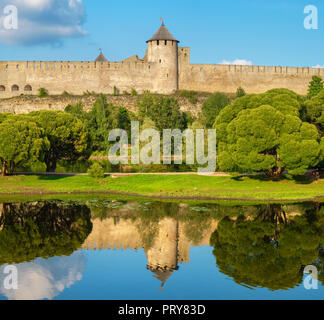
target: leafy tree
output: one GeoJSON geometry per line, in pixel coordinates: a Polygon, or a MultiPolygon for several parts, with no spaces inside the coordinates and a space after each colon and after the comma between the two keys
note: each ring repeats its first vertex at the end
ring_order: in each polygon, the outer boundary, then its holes
{"type": "Polygon", "coordinates": [[[129,133],[130,133],[131,127],[131,119],[130,115],[128,111],[125,107],[119,107],[117,111],[117,114],[118,128],[120,128],[127,131],[129,133]]]}
{"type": "Polygon", "coordinates": [[[230,171],[236,170],[243,171],[264,171],[270,176],[279,176],[287,169],[291,175],[303,174],[310,166],[314,166],[320,161],[320,145],[319,136],[315,126],[301,121],[298,116],[301,108],[301,99],[294,93],[285,89],[276,89],[260,95],[250,95],[237,99],[230,105],[224,108],[216,119],[215,126],[218,137],[218,163],[221,170],[230,171]]]}
{"type": "Polygon", "coordinates": [[[315,124],[320,132],[321,136],[324,136],[324,90],[321,91],[321,92],[310,99],[310,100],[306,101],[304,105],[305,109],[305,113],[304,117],[305,121],[307,121],[313,124],[315,124]]]}
{"type": "Polygon", "coordinates": [[[163,129],[178,129],[182,130],[187,128],[186,116],[180,111],[180,108],[177,100],[173,98],[162,96],[155,96],[149,93],[143,95],[142,99],[137,102],[139,109],[139,114],[141,119],[148,117],[153,120],[158,130],[162,133],[163,129]]]}
{"type": "Polygon", "coordinates": [[[312,79],[312,80],[309,85],[308,96],[310,98],[314,97],[322,91],[323,91],[323,83],[322,78],[321,78],[317,76],[313,76],[312,79]]]}
{"type": "Polygon", "coordinates": [[[77,103],[73,105],[69,105],[65,108],[65,112],[69,113],[75,116],[81,120],[84,121],[88,121],[89,117],[89,115],[85,110],[84,112],[83,104],[80,102],[77,103]]]}
{"type": "Polygon", "coordinates": [[[58,160],[76,160],[82,156],[87,155],[89,140],[88,132],[85,124],[80,120],[71,114],[59,111],[40,111],[38,112],[34,112],[30,114],[43,130],[45,135],[50,143],[50,147],[45,153],[44,160],[47,168],[47,172],[55,172],[58,160]]]}
{"type": "Polygon", "coordinates": [[[91,143],[93,151],[104,151],[108,150],[109,146],[108,138],[110,130],[118,128],[125,130],[130,131],[131,123],[132,118],[136,117],[123,107],[117,107],[111,104],[108,104],[105,95],[100,95],[96,101],[89,115],[88,126],[91,138],[91,143]]]}
{"type": "Polygon", "coordinates": [[[217,116],[224,107],[228,105],[230,101],[229,100],[228,98],[224,93],[216,92],[205,101],[202,108],[202,112],[203,114],[206,119],[206,124],[207,128],[211,128],[213,125],[217,116]]]}
{"type": "Polygon", "coordinates": [[[49,142],[45,136],[44,138],[44,131],[34,122],[21,119],[17,116],[12,116],[0,124],[0,160],[2,164],[2,176],[8,173],[12,173],[17,165],[35,162],[39,159],[41,159],[44,153],[46,153],[49,147],[49,142]]]}
{"type": "Polygon", "coordinates": [[[239,87],[237,90],[236,94],[236,98],[238,98],[242,97],[246,95],[245,90],[243,88],[239,87]]]}

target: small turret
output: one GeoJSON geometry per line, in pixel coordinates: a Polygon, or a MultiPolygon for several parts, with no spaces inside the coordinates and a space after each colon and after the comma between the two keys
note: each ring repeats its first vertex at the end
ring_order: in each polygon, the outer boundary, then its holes
{"type": "Polygon", "coordinates": [[[100,52],[98,56],[95,60],[95,62],[108,62],[108,61],[104,55],[103,56],[102,49],[99,49],[99,53],[100,52]]]}
{"type": "Polygon", "coordinates": [[[154,87],[154,91],[164,93],[166,94],[173,93],[178,90],[178,45],[179,41],[169,32],[165,25],[163,21],[159,29],[153,36],[150,40],[147,41],[148,45],[147,60],[149,62],[157,64],[156,70],[156,77],[154,87]]]}

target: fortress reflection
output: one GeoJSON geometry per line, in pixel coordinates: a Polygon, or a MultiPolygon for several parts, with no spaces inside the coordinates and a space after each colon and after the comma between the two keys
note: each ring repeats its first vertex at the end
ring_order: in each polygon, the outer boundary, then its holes
{"type": "Polygon", "coordinates": [[[190,246],[200,246],[209,245],[210,237],[217,227],[217,221],[210,219],[210,223],[203,233],[201,241],[195,244],[190,240],[186,234],[186,222],[180,221],[174,218],[165,217],[156,223],[154,227],[155,232],[151,236],[152,244],[145,244],[145,239],[143,242],[143,234],[144,230],[139,228],[139,222],[131,219],[120,219],[108,218],[102,221],[98,218],[92,220],[93,226],[93,230],[83,245],[83,249],[101,250],[106,249],[117,249],[121,250],[132,249],[144,249],[147,259],[147,268],[153,273],[154,277],[161,281],[162,287],[175,270],[178,270],[180,264],[189,263],[190,259],[190,246]]]}

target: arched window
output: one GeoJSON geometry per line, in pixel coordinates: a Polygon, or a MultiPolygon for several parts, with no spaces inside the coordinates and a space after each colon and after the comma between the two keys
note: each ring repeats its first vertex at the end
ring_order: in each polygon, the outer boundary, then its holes
{"type": "Polygon", "coordinates": [[[12,92],[20,91],[19,90],[19,86],[17,85],[13,85],[11,88],[12,92]]]}
{"type": "Polygon", "coordinates": [[[32,91],[32,87],[30,85],[26,85],[24,88],[24,91],[28,91],[28,92],[32,91]]]}
{"type": "Polygon", "coordinates": [[[6,91],[5,90],[5,86],[1,85],[0,86],[0,92],[6,91]]]}

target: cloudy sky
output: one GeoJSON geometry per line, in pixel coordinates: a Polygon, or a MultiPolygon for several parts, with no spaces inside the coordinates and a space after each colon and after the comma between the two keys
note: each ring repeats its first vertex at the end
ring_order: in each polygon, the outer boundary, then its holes
{"type": "Polygon", "coordinates": [[[124,59],[135,54],[143,56],[146,49],[146,41],[159,27],[161,16],[165,19],[166,25],[176,38],[181,41],[180,46],[191,46],[191,63],[243,63],[260,65],[307,66],[324,66],[324,0],[274,0],[270,1],[250,0],[137,0],[112,1],[108,0],[0,0],[0,60],[93,60],[101,47],[109,60],[116,61],[124,59]],[[319,30],[306,30],[303,24],[305,16],[304,7],[310,4],[316,5],[319,12],[319,30]],[[3,11],[8,4],[18,7],[18,30],[6,30],[3,25],[7,15],[3,11]]]}

